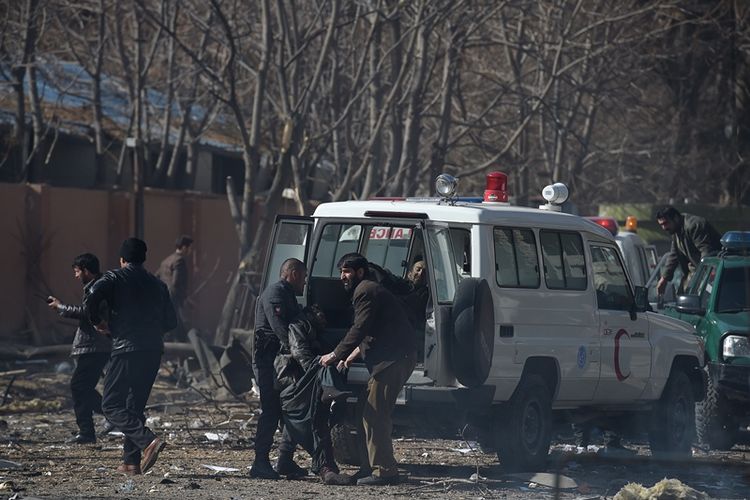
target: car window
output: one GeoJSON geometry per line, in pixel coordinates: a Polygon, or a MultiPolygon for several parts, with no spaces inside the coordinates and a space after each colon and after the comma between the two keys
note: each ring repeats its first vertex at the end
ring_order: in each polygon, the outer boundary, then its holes
{"type": "Polygon", "coordinates": [[[454,246],[452,241],[450,228],[442,226],[428,227],[427,236],[427,240],[431,256],[431,271],[433,274],[436,286],[436,295],[438,303],[448,303],[453,301],[455,294],[459,279],[458,270],[455,259],[454,246]]]}
{"type": "Polygon", "coordinates": [[[750,292],[748,289],[750,286],[750,266],[724,268],[719,285],[717,298],[715,312],[720,313],[725,313],[746,311],[750,310],[750,292]]]}
{"type": "Polygon", "coordinates": [[[371,262],[389,270],[397,276],[404,276],[407,265],[407,257],[413,232],[410,227],[384,226],[332,223],[325,226],[322,231],[311,276],[318,277],[339,277],[339,270],[335,267],[339,259],[344,255],[351,252],[360,252],[371,262]]]}
{"type": "Polygon", "coordinates": [[[548,288],[553,289],[561,289],[582,290],[586,289],[586,269],[581,236],[576,233],[549,231],[540,231],[540,239],[544,264],[545,281],[548,288]]]}
{"type": "Polygon", "coordinates": [[[504,287],[538,288],[540,283],[536,241],[532,230],[526,229],[494,228],[494,237],[496,281],[499,286],[504,287]]]}
{"type": "Polygon", "coordinates": [[[451,227],[450,232],[454,253],[454,258],[460,275],[465,276],[471,276],[471,234],[468,229],[451,227]]]}
{"type": "Polygon", "coordinates": [[[598,308],[609,310],[630,310],[633,301],[624,269],[617,252],[613,247],[592,245],[591,250],[592,265],[598,308]]]}
{"type": "Polygon", "coordinates": [[[715,264],[710,266],[706,266],[706,271],[700,283],[700,300],[702,309],[707,309],[709,300],[713,291],[716,272],[716,268],[715,264]]]}

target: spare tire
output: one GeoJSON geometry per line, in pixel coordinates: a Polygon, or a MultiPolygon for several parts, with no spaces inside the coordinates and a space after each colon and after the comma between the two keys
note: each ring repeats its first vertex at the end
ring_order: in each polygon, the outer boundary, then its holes
{"type": "Polygon", "coordinates": [[[460,282],[456,293],[452,312],[453,322],[453,329],[450,348],[453,371],[458,381],[465,386],[470,387],[481,386],[487,379],[492,362],[494,347],[494,307],[491,291],[486,280],[479,278],[465,278],[460,282]]]}

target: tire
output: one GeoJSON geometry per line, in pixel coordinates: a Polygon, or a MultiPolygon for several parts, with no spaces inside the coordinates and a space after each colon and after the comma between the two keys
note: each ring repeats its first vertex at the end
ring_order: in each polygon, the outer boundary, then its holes
{"type": "Polygon", "coordinates": [[[551,440],[552,426],[551,393],[543,379],[537,375],[530,375],[522,380],[507,406],[500,409],[497,414],[494,423],[497,454],[503,468],[510,471],[530,471],[542,469],[547,459],[551,440]]]}
{"type": "Polygon", "coordinates": [[[695,434],[695,400],[690,379],[683,371],[677,370],[671,374],[660,399],[653,410],[649,430],[649,439],[652,456],[662,458],[688,458],[692,456],[692,445],[695,434]]]}
{"type": "Polygon", "coordinates": [[[452,344],[450,348],[452,367],[457,380],[466,387],[479,387],[487,380],[492,362],[494,347],[494,308],[491,291],[486,280],[477,278],[465,278],[459,284],[456,294],[453,307],[453,323],[452,344]]]}
{"type": "Polygon", "coordinates": [[[698,443],[711,449],[726,451],[730,450],[738,439],[737,424],[731,416],[731,405],[720,391],[714,376],[709,373],[706,395],[703,401],[696,404],[696,428],[698,443]]]}
{"type": "Polygon", "coordinates": [[[356,427],[352,424],[348,422],[344,422],[333,425],[330,432],[334,453],[334,457],[337,463],[342,463],[355,466],[360,466],[361,462],[359,452],[359,442],[356,427]]]}

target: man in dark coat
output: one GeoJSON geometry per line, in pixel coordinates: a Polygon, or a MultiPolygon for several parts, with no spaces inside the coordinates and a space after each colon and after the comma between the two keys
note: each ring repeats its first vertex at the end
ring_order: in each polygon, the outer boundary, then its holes
{"type": "Polygon", "coordinates": [[[102,406],[105,416],[125,436],[123,446],[123,463],[118,467],[118,471],[130,475],[145,473],[153,466],[166,443],[145,426],[144,410],[159,368],[164,348],[163,334],[176,327],[177,319],[166,285],[143,267],[147,249],[145,242],[136,238],[130,238],[124,241],[120,249],[120,269],[109,271],[95,282],[84,302],[97,331],[111,334],[113,343],[110,365],[105,378],[102,406]],[[100,306],[105,300],[109,308],[109,321],[100,315],[100,306]]]}
{"type": "MultiPolygon", "coordinates": [[[[60,302],[56,297],[51,296],[47,298],[49,307],[63,317],[77,319],[79,323],[73,341],[71,353],[75,360],[76,364],[70,383],[78,433],[66,442],[68,443],[83,444],[96,442],[93,413],[102,414],[102,397],[95,388],[110,357],[111,341],[109,337],[96,332],[83,305],[67,305],[60,302]]],[[[85,253],[75,257],[72,265],[75,278],[83,284],[84,297],[89,295],[93,283],[101,277],[99,259],[91,253],[85,253]]],[[[111,427],[105,420],[105,427],[111,431],[111,427]]]]}
{"type": "Polygon", "coordinates": [[[175,339],[180,342],[186,342],[187,338],[186,317],[184,309],[188,295],[189,273],[187,259],[191,252],[192,246],[194,240],[188,235],[182,235],[175,241],[175,252],[168,256],[162,261],[156,274],[167,286],[174,307],[178,318],[178,325],[174,333],[175,339]]]}
{"type": "Polygon", "coordinates": [[[260,392],[260,400],[261,414],[258,421],[255,439],[255,457],[249,475],[254,478],[278,480],[280,476],[297,477],[306,475],[307,471],[296,464],[293,460],[293,455],[296,445],[285,428],[282,434],[276,470],[271,466],[269,457],[274,435],[281,417],[280,392],[274,366],[275,359],[281,348],[288,351],[289,341],[289,324],[299,316],[301,310],[295,296],[303,294],[307,272],[305,264],[298,259],[290,258],[281,263],[280,280],[268,286],[256,301],[254,336],[253,368],[260,392]]]}
{"type": "Polygon", "coordinates": [[[399,481],[398,467],[393,453],[391,416],[399,392],[411,374],[416,364],[416,335],[401,301],[383,286],[371,279],[367,261],[361,254],[351,253],[343,256],[338,263],[344,288],[351,293],[354,310],[354,322],[345,336],[332,352],[321,357],[320,363],[324,366],[329,366],[341,361],[348,367],[356,354],[362,355],[370,375],[367,391],[367,401],[363,414],[363,424],[371,475],[358,478],[357,484],[376,486],[394,484],[399,481]]]}
{"type": "Polygon", "coordinates": [[[657,291],[661,296],[672,278],[678,266],[683,270],[683,279],[680,289],[684,288],[690,275],[697,267],[703,257],[717,254],[721,249],[720,234],[705,218],[689,214],[682,214],[672,206],[665,206],[657,212],[656,219],[661,228],[671,235],[671,247],[660,279],[657,285],[657,291]]]}

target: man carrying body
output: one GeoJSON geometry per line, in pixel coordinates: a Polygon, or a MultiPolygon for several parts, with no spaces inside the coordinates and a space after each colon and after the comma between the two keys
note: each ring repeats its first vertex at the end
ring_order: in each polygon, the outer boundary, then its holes
{"type": "Polygon", "coordinates": [[[147,249],[145,242],[134,237],[123,241],[120,251],[120,269],[106,272],[92,287],[90,293],[84,300],[84,305],[89,312],[91,321],[100,333],[111,332],[113,345],[110,366],[105,377],[102,406],[105,416],[125,436],[123,446],[123,462],[117,470],[129,475],[144,473],[153,466],[166,443],[145,426],[144,410],[159,368],[164,345],[163,334],[176,326],[177,321],[166,285],[143,267],[147,249]],[[100,305],[104,300],[109,305],[109,323],[100,314],[100,305]]]}
{"type": "Polygon", "coordinates": [[[368,262],[361,254],[351,253],[343,256],[338,263],[344,288],[351,294],[354,308],[354,321],[346,335],[332,352],[321,357],[320,363],[325,367],[341,361],[348,367],[357,355],[361,354],[370,373],[367,391],[367,400],[363,414],[363,423],[371,476],[358,478],[357,484],[376,486],[394,484],[400,480],[393,451],[391,414],[395,406],[397,396],[412,372],[416,363],[416,334],[400,301],[384,287],[371,279],[368,269],[368,262]]]}
{"type": "Polygon", "coordinates": [[[672,280],[675,271],[679,265],[683,272],[683,278],[680,289],[684,289],[690,275],[697,267],[703,257],[716,254],[721,250],[720,236],[718,232],[705,218],[688,214],[682,214],[672,206],[665,206],[657,212],[656,219],[661,228],[671,235],[671,247],[660,279],[657,285],[657,291],[659,295],[663,294],[668,283],[672,280]]]}
{"type": "Polygon", "coordinates": [[[171,300],[176,312],[178,320],[178,325],[174,333],[176,341],[186,342],[187,338],[185,314],[183,308],[187,299],[188,283],[188,265],[186,259],[190,254],[192,248],[193,240],[190,236],[182,235],[175,241],[175,252],[162,261],[156,274],[167,286],[171,300]]]}
{"type": "Polygon", "coordinates": [[[269,455],[275,432],[279,424],[281,413],[280,391],[277,383],[274,362],[280,348],[289,349],[289,324],[300,315],[300,307],[295,297],[303,293],[307,271],[304,263],[297,259],[292,258],[284,261],[281,266],[279,281],[268,286],[256,301],[254,337],[253,367],[260,392],[260,400],[261,414],[258,421],[255,439],[255,457],[250,473],[253,478],[278,480],[282,474],[288,477],[306,476],[307,472],[293,461],[293,455],[296,445],[285,428],[279,448],[279,455],[276,470],[271,467],[269,455]]]}
{"type": "MultiPolygon", "coordinates": [[[[79,444],[96,443],[93,413],[102,413],[102,396],[96,391],[96,386],[110,357],[111,339],[97,332],[89,320],[89,316],[82,305],[63,305],[57,298],[50,296],[47,304],[62,317],[78,319],[79,323],[73,342],[71,354],[76,360],[76,366],[71,378],[70,384],[78,430],[78,433],[67,442],[79,444]]],[[[99,259],[89,252],[76,257],[72,265],[75,278],[82,283],[85,297],[89,295],[92,285],[101,277],[99,259]]],[[[105,424],[111,431],[111,426],[105,424]]]]}

